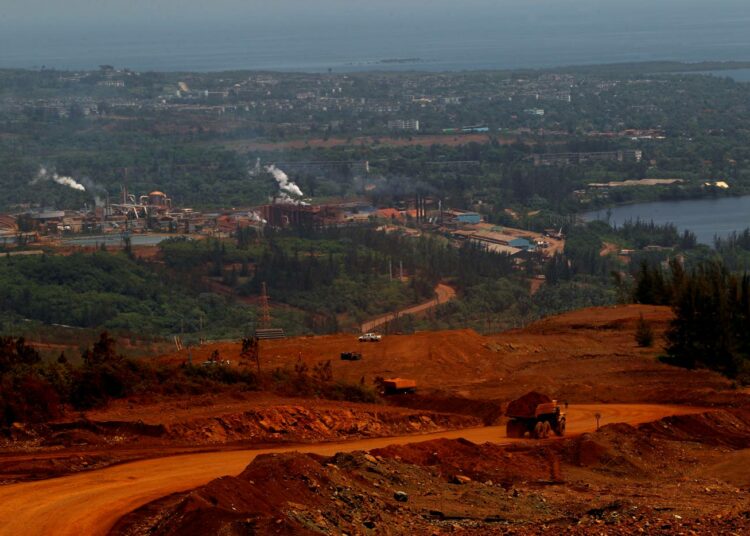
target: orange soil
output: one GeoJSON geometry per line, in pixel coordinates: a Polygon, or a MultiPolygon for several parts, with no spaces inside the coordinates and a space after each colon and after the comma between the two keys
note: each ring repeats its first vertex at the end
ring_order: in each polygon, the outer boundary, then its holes
{"type": "MultiPolygon", "coordinates": [[[[310,366],[331,359],[335,378],[358,382],[363,376],[368,383],[378,376],[387,377],[397,376],[416,379],[421,391],[440,390],[472,398],[509,400],[531,390],[538,390],[572,402],[688,402],[698,400],[718,403],[723,395],[718,392],[729,388],[730,382],[719,375],[708,371],[688,371],[659,363],[656,357],[661,351],[659,339],[672,315],[667,307],[631,305],[618,307],[591,308],[543,320],[526,328],[489,336],[482,336],[469,329],[384,336],[380,343],[359,343],[355,335],[314,336],[261,342],[261,366],[266,370],[293,366],[300,359],[310,366]],[[657,348],[639,348],[634,341],[635,324],[641,314],[653,325],[657,336],[657,348]],[[340,352],[360,351],[364,359],[354,362],[340,361],[340,352]]],[[[206,359],[217,349],[223,359],[238,360],[240,345],[234,342],[209,344],[191,350],[195,363],[206,359]]],[[[187,350],[163,356],[164,361],[176,363],[186,361],[187,350]]]]}
{"type": "MultiPolygon", "coordinates": [[[[398,437],[261,450],[189,454],[129,463],[80,474],[37,482],[7,485],[0,488],[0,534],[27,534],[88,535],[105,534],[122,515],[146,503],[173,493],[187,490],[203,484],[218,476],[238,474],[258,454],[298,451],[330,456],[341,451],[365,450],[413,442],[414,436],[398,437]]],[[[572,434],[593,430],[595,426],[594,412],[610,415],[613,421],[637,423],[676,413],[695,413],[697,409],[674,407],[646,406],[580,406],[571,409],[569,425],[572,434]]],[[[474,442],[496,441],[504,436],[504,427],[486,427],[420,436],[419,440],[462,437],[474,442]]]]}

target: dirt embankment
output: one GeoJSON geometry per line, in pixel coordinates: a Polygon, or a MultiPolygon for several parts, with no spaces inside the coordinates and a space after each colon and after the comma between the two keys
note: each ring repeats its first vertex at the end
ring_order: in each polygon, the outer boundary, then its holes
{"type": "Polygon", "coordinates": [[[477,418],[428,412],[416,412],[394,411],[387,408],[310,408],[299,405],[248,411],[241,413],[199,419],[189,422],[177,423],[166,427],[166,437],[176,440],[194,442],[203,444],[255,440],[260,442],[281,441],[302,442],[397,435],[438,431],[457,427],[476,426],[480,422],[477,418]]]}
{"type": "Polygon", "coordinates": [[[750,414],[736,410],[670,418],[637,427],[619,423],[565,441],[527,442],[508,446],[477,444],[464,440],[437,440],[325,457],[295,453],[259,456],[238,477],[223,477],[187,493],[175,495],[146,506],[121,519],[112,532],[117,535],[185,535],[213,533],[236,534],[251,532],[265,534],[434,534],[457,531],[468,534],[626,534],[716,534],[731,529],[737,534],[750,530],[750,479],[741,486],[704,472],[726,456],[726,448],[743,449],[750,447],[750,414]],[[716,446],[716,435],[722,436],[721,446],[716,446]]]}
{"type": "Polygon", "coordinates": [[[189,410],[180,415],[157,417],[144,412],[146,419],[153,422],[100,419],[106,411],[96,419],[80,419],[34,426],[15,425],[0,444],[5,452],[0,457],[0,482],[34,480],[105,467],[114,463],[160,455],[205,449],[246,447],[254,445],[293,444],[429,433],[481,425],[481,419],[473,416],[363,404],[338,404],[307,400],[296,400],[294,404],[272,405],[250,409],[237,403],[224,407],[204,408],[191,414],[189,410]]]}
{"type": "Polygon", "coordinates": [[[429,412],[417,412],[384,407],[366,406],[358,408],[351,405],[340,409],[308,407],[299,404],[248,410],[242,412],[197,418],[165,424],[149,425],[142,422],[81,420],[26,427],[17,425],[13,433],[16,439],[26,440],[28,446],[70,446],[130,443],[137,440],[158,439],[168,442],[206,446],[242,442],[270,443],[275,442],[303,442],[372,437],[413,433],[426,433],[455,428],[481,425],[481,419],[465,415],[429,412]]]}

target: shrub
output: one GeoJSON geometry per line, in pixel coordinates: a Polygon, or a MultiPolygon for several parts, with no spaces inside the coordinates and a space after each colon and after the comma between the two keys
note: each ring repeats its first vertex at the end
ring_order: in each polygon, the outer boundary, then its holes
{"type": "Polygon", "coordinates": [[[644,318],[642,314],[641,314],[637,323],[635,337],[636,343],[641,347],[652,347],[654,340],[654,333],[651,326],[644,318]]]}

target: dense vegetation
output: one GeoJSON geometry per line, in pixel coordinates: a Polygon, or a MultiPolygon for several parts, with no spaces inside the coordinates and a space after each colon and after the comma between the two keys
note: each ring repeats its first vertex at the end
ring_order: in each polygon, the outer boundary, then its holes
{"type": "Polygon", "coordinates": [[[705,262],[686,272],[679,260],[671,260],[667,273],[660,267],[650,266],[644,262],[638,275],[633,298],[640,303],[671,305],[675,315],[666,334],[667,354],[664,361],[689,368],[705,367],[717,370],[728,376],[748,380],[750,371],[750,275],[731,273],[722,262],[705,262]]]}
{"type": "Polygon", "coordinates": [[[161,274],[157,266],[137,262],[122,254],[98,252],[91,254],[24,256],[0,258],[0,309],[3,322],[11,325],[20,318],[36,320],[46,324],[58,324],[82,327],[94,327],[134,333],[164,335],[198,330],[199,324],[205,333],[220,337],[249,327],[254,319],[254,310],[238,306],[222,296],[195,290],[161,274]]]}

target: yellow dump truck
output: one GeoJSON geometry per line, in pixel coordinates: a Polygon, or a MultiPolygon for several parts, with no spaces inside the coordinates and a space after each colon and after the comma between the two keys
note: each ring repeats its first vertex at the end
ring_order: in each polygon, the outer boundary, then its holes
{"type": "Polygon", "coordinates": [[[566,416],[556,401],[543,394],[535,392],[531,392],[509,403],[505,413],[509,419],[506,426],[506,435],[510,438],[523,438],[528,433],[530,437],[540,439],[546,438],[552,433],[560,436],[564,436],[566,425],[566,416]]]}
{"type": "Polygon", "coordinates": [[[389,378],[382,381],[383,389],[384,387],[385,394],[391,394],[414,393],[417,385],[415,380],[402,378],[389,378]]]}

